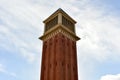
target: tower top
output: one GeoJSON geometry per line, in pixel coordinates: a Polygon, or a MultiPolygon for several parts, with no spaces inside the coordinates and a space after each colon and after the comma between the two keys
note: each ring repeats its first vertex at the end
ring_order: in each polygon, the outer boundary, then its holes
{"type": "Polygon", "coordinates": [[[45,26],[44,31],[43,37],[42,35],[40,38],[40,39],[45,41],[46,40],[52,37],[52,36],[58,34],[56,33],[61,33],[74,40],[79,40],[80,38],[76,36],[75,29],[75,25],[76,21],[70,17],[67,13],[60,8],[57,10],[45,20],[43,21],[45,26]]]}
{"type": "Polygon", "coordinates": [[[60,13],[68,19],[73,23],[75,24],[77,22],[72,18],[64,11],[60,8],[57,10],[51,15],[46,19],[42,22],[47,23],[48,22],[60,13]]]}

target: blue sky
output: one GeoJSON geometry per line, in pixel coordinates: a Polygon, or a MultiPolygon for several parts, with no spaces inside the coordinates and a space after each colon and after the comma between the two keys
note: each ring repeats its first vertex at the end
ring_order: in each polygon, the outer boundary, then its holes
{"type": "Polygon", "coordinates": [[[44,20],[55,11],[59,8],[61,8],[77,21],[76,28],[76,32],[79,37],[81,37],[81,40],[77,42],[78,60],[78,66],[79,80],[120,80],[120,36],[119,38],[120,30],[120,4],[119,6],[120,1],[118,0],[58,0],[24,0],[0,0],[0,80],[39,80],[40,74],[42,45],[42,41],[41,41],[37,38],[43,34],[44,24],[41,22],[44,20]]]}

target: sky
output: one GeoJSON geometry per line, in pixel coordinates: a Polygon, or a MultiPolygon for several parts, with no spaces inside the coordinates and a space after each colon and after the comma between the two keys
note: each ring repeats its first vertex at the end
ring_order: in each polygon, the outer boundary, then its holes
{"type": "Polygon", "coordinates": [[[119,6],[120,0],[48,0],[0,0],[0,80],[39,80],[40,76],[41,63],[42,47],[42,43],[43,42],[38,39],[39,36],[43,35],[44,26],[43,21],[59,8],[61,8],[67,13],[75,20],[77,21],[76,28],[76,34],[82,39],[77,42],[78,74],[79,80],[120,80],[120,26],[120,4],[119,6]]]}

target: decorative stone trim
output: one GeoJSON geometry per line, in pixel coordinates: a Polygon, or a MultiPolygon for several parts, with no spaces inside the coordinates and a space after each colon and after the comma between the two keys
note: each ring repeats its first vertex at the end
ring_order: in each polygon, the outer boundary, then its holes
{"type": "Polygon", "coordinates": [[[66,28],[62,25],[58,25],[52,28],[48,31],[45,33],[43,33],[45,34],[38,39],[40,39],[44,41],[45,41],[53,37],[59,33],[63,34],[64,35],[70,39],[74,41],[76,41],[80,39],[80,38],[75,35],[75,33],[74,33],[68,29],[66,28]]]}

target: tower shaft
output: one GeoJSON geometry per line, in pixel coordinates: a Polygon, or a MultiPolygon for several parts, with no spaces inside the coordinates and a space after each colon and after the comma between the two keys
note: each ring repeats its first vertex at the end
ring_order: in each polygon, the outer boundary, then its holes
{"type": "Polygon", "coordinates": [[[41,80],[78,80],[77,77],[78,79],[77,68],[77,61],[76,46],[76,42],[68,38],[61,33],[58,33],[58,34],[44,42],[43,43],[43,48],[42,63],[41,76],[41,80]]]}
{"type": "Polygon", "coordinates": [[[45,25],[45,28],[43,36],[40,37],[41,40],[43,40],[43,46],[42,59],[41,72],[41,76],[40,80],[78,80],[77,59],[76,42],[76,41],[80,39],[80,38],[76,36],[75,29],[75,25],[76,21],[75,21],[61,9],[59,9],[44,21],[45,25]]]}

